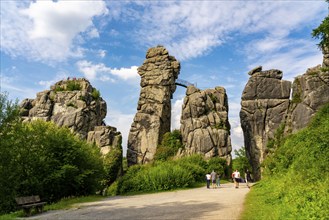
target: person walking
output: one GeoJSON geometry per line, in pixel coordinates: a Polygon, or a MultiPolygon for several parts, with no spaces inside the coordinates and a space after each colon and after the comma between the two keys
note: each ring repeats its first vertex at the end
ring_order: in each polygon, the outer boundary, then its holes
{"type": "Polygon", "coordinates": [[[206,175],[206,177],[207,189],[211,188],[210,187],[211,176],[208,172],[206,175]]]}
{"type": "Polygon", "coordinates": [[[210,175],[211,175],[212,185],[213,190],[216,186],[216,182],[217,174],[213,169],[210,175]]]}
{"type": "Polygon", "coordinates": [[[250,183],[252,181],[251,178],[251,173],[247,168],[247,171],[245,173],[245,179],[247,187],[250,188],[249,182],[250,183]]]}
{"type": "Polygon", "coordinates": [[[231,175],[234,177],[233,180],[234,178],[235,188],[239,188],[240,176],[240,172],[236,169],[234,173],[231,175]]]}
{"type": "Polygon", "coordinates": [[[216,183],[216,187],[218,187],[219,189],[220,185],[220,174],[217,174],[216,183]]]}

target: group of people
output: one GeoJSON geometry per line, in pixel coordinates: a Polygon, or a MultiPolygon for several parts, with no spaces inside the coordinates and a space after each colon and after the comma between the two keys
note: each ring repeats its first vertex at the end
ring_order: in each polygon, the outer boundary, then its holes
{"type": "Polygon", "coordinates": [[[236,171],[232,173],[232,178],[234,182],[235,186],[235,188],[239,188],[239,183],[241,182],[245,182],[248,188],[250,188],[249,182],[250,183],[252,181],[251,177],[251,173],[248,169],[245,173],[245,177],[243,180],[240,176],[240,172],[238,170],[234,170],[236,171]]]}
{"type": "Polygon", "coordinates": [[[207,188],[210,189],[210,181],[211,183],[211,187],[214,189],[220,186],[220,175],[218,174],[213,170],[210,174],[208,172],[206,175],[207,188]]]}
{"type": "MultiPolygon", "coordinates": [[[[235,188],[239,188],[239,183],[241,182],[245,182],[248,188],[250,188],[250,183],[252,180],[251,176],[251,172],[248,170],[246,170],[244,179],[240,177],[240,172],[237,170],[235,170],[232,174],[232,178],[234,182],[235,188]]],[[[210,189],[210,182],[211,184],[211,188],[216,188],[220,186],[220,175],[218,175],[214,170],[209,174],[208,172],[206,175],[207,188],[210,189]]]]}

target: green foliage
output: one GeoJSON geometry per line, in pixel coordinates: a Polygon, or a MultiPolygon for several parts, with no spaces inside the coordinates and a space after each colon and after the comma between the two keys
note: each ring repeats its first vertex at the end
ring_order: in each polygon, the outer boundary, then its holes
{"type": "Polygon", "coordinates": [[[18,101],[15,102],[15,103],[10,100],[8,100],[8,94],[6,93],[0,93],[0,134],[9,126],[13,123],[17,122],[19,119],[19,112],[18,101]]]}
{"type": "Polygon", "coordinates": [[[317,113],[308,127],[286,138],[272,155],[268,156],[264,163],[265,167],[264,176],[260,183],[254,186],[252,191],[247,196],[245,212],[242,219],[261,219],[265,218],[270,219],[325,219],[328,215],[329,205],[328,188],[329,180],[328,176],[329,172],[329,138],[329,103],[317,113]]]}
{"type": "Polygon", "coordinates": [[[208,160],[208,164],[207,173],[213,172],[211,171],[214,170],[218,175],[223,176],[225,167],[227,162],[226,161],[225,159],[217,157],[214,157],[208,160]]]}
{"type": "Polygon", "coordinates": [[[246,151],[244,147],[239,148],[241,149],[235,150],[234,149],[235,157],[232,162],[232,169],[234,170],[238,170],[240,173],[241,177],[244,177],[245,171],[248,170],[251,172],[252,172],[252,169],[247,157],[246,156],[246,151]]]}
{"type": "Polygon", "coordinates": [[[98,100],[100,98],[100,94],[99,90],[98,90],[94,88],[93,89],[91,95],[92,96],[94,100],[98,100]]]}
{"type": "MultiPolygon", "coordinates": [[[[104,167],[106,175],[105,177],[106,179],[106,185],[108,186],[112,184],[122,173],[122,150],[121,146],[117,146],[113,148],[112,148],[109,153],[106,154],[104,160],[104,167]]],[[[121,141],[118,142],[121,143],[121,141]]]]}
{"type": "Polygon", "coordinates": [[[175,131],[165,133],[162,140],[160,145],[158,146],[157,151],[155,155],[155,160],[161,161],[165,161],[169,159],[171,157],[175,156],[178,150],[178,149],[183,147],[182,142],[182,138],[179,130],[173,130],[175,131]]]}
{"type": "Polygon", "coordinates": [[[103,165],[99,149],[88,144],[72,134],[68,128],[59,128],[53,123],[41,121],[34,121],[30,123],[16,123],[14,127],[7,128],[5,132],[1,133],[0,176],[0,212],[6,212],[14,210],[17,207],[13,199],[18,196],[39,195],[43,199],[50,201],[55,201],[65,197],[91,194],[99,190],[100,184],[100,180],[103,176],[103,165]]]}
{"type": "Polygon", "coordinates": [[[212,159],[207,162],[202,156],[197,154],[188,157],[184,157],[176,160],[162,161],[157,161],[152,164],[130,166],[124,176],[120,178],[107,188],[105,194],[109,196],[114,195],[158,191],[171,190],[173,189],[190,187],[204,181],[207,170],[214,169],[220,172],[224,169],[223,166],[226,165],[226,161],[219,158],[212,159]]]}
{"type": "Polygon", "coordinates": [[[69,107],[77,108],[77,106],[72,102],[70,102],[66,104],[68,108],[69,107]]]}
{"type": "Polygon", "coordinates": [[[329,67],[321,67],[320,70],[322,72],[328,72],[329,71],[329,67]]]}
{"type": "Polygon", "coordinates": [[[317,39],[320,39],[319,45],[318,43],[319,48],[323,50],[325,47],[329,47],[329,16],[327,16],[317,28],[313,29],[312,36],[317,39]]]}
{"type": "Polygon", "coordinates": [[[78,81],[74,80],[69,80],[68,82],[67,80],[67,85],[65,86],[67,86],[66,90],[69,91],[76,91],[76,90],[78,91],[82,89],[80,83],[78,81]]]}
{"type": "Polygon", "coordinates": [[[212,127],[216,129],[221,129],[228,130],[228,128],[227,128],[225,123],[223,122],[225,121],[220,121],[219,123],[212,127]]]}

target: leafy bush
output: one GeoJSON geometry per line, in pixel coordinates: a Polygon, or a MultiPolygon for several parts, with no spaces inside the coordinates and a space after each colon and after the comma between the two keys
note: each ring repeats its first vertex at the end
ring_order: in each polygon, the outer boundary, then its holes
{"type": "Polygon", "coordinates": [[[103,163],[100,154],[99,149],[88,144],[72,134],[68,128],[59,128],[53,123],[41,121],[34,121],[30,123],[16,123],[15,126],[8,129],[5,135],[1,132],[0,179],[0,212],[7,212],[16,209],[14,198],[18,196],[39,195],[43,199],[50,201],[56,201],[64,197],[84,195],[95,193],[100,187],[100,181],[103,176],[103,163]]]}
{"type": "Polygon", "coordinates": [[[213,169],[218,175],[223,176],[224,176],[224,171],[226,164],[227,163],[225,159],[217,157],[215,157],[211,158],[208,162],[208,166],[207,171],[208,173],[212,172],[213,169]]]}
{"type": "MultiPolygon", "coordinates": [[[[111,185],[122,173],[122,150],[121,145],[119,146],[117,146],[111,149],[110,152],[105,155],[104,160],[105,177],[107,186],[111,185]]],[[[117,142],[121,144],[121,140],[117,142]]]]}
{"type": "Polygon", "coordinates": [[[94,100],[98,100],[100,98],[100,94],[99,90],[98,90],[94,88],[93,89],[91,95],[92,96],[94,100]]]}
{"type": "Polygon", "coordinates": [[[165,133],[162,140],[160,145],[158,147],[155,156],[155,160],[165,161],[172,157],[176,155],[178,150],[183,147],[182,142],[182,137],[179,130],[173,130],[175,131],[165,133]]]}
{"type": "Polygon", "coordinates": [[[252,171],[252,169],[247,157],[246,156],[246,151],[244,147],[239,148],[241,149],[235,150],[234,149],[235,156],[236,156],[234,160],[233,158],[232,165],[232,169],[235,170],[239,170],[241,177],[245,177],[244,176],[246,170],[252,171]]]}
{"type": "Polygon", "coordinates": [[[106,189],[106,195],[114,195],[131,193],[142,192],[148,192],[159,191],[190,187],[197,183],[204,182],[206,171],[209,167],[209,164],[217,169],[222,169],[222,165],[225,164],[223,159],[218,158],[216,159],[211,159],[209,163],[200,155],[196,154],[191,156],[185,157],[175,160],[161,161],[157,161],[152,164],[130,166],[124,176],[120,178],[109,187],[106,189]]]}
{"type": "Polygon", "coordinates": [[[67,89],[65,90],[70,91],[76,91],[76,90],[78,91],[82,89],[80,83],[78,81],[74,80],[71,80],[67,81],[67,89]]]}
{"type": "Polygon", "coordinates": [[[243,218],[248,219],[252,219],[256,218],[261,219],[265,218],[276,219],[325,219],[328,214],[329,207],[328,188],[329,180],[328,176],[329,172],[328,162],[329,154],[329,104],[326,104],[316,115],[308,127],[291,136],[287,137],[271,156],[267,157],[264,163],[265,168],[264,173],[264,177],[247,196],[246,207],[243,218]]]}

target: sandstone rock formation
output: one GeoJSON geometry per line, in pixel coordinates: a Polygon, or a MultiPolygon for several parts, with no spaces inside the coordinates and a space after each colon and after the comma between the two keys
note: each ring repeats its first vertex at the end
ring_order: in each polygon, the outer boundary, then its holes
{"type": "Polygon", "coordinates": [[[121,138],[121,133],[117,131],[118,130],[114,127],[108,126],[96,126],[93,131],[88,131],[87,141],[91,143],[94,143],[101,148],[101,151],[103,155],[108,154],[106,153],[110,152],[113,147],[121,147],[122,137],[121,138]]]}
{"type": "Polygon", "coordinates": [[[292,99],[290,107],[290,110],[286,125],[286,133],[295,132],[307,126],[310,121],[312,117],[317,111],[320,107],[329,102],[329,70],[323,71],[320,65],[313,68],[309,68],[306,73],[300,76],[296,77],[293,83],[292,99]]]}
{"type": "Polygon", "coordinates": [[[180,63],[173,57],[169,55],[167,50],[161,46],[151,48],[147,51],[146,58],[142,66],[138,67],[138,73],[141,77],[141,90],[136,114],[129,133],[127,155],[128,165],[139,164],[143,164],[152,161],[158,145],[161,141],[162,136],[166,133],[170,131],[171,105],[171,98],[176,89],[175,80],[177,79],[180,69],[180,63]]]}
{"type": "Polygon", "coordinates": [[[282,80],[282,72],[279,70],[274,70],[262,71],[262,67],[258,67],[249,72],[250,77],[244,89],[242,96],[240,116],[241,124],[244,135],[244,140],[247,156],[252,165],[254,177],[255,180],[259,180],[261,176],[260,164],[264,159],[267,151],[266,146],[269,139],[274,137],[274,133],[284,120],[288,112],[291,82],[282,80]]]}
{"type": "Polygon", "coordinates": [[[52,121],[60,126],[65,126],[69,128],[74,132],[80,135],[82,139],[87,139],[97,144],[101,147],[105,147],[102,151],[107,153],[111,144],[117,146],[116,140],[121,139],[121,134],[114,128],[105,125],[103,121],[107,112],[106,102],[101,98],[99,93],[96,89],[92,87],[89,81],[85,79],[73,79],[63,80],[58,82],[49,89],[38,93],[36,99],[24,99],[20,105],[20,112],[22,117],[25,121],[29,121],[37,119],[41,119],[47,121],[52,121]]]}
{"type": "Polygon", "coordinates": [[[217,87],[214,89],[208,89],[201,91],[193,86],[188,86],[182,109],[181,120],[181,126],[180,130],[182,135],[182,141],[185,148],[181,154],[185,155],[200,154],[205,155],[206,158],[211,158],[216,156],[224,158],[228,161],[228,165],[231,161],[231,152],[230,125],[228,119],[228,102],[226,92],[223,87],[217,87]]]}

